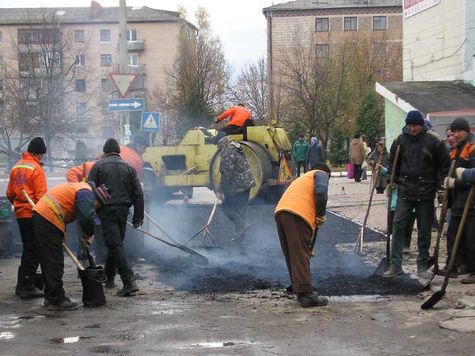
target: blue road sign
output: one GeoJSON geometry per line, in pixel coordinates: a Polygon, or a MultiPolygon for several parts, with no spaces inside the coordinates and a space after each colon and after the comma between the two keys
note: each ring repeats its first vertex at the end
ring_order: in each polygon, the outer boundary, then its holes
{"type": "Polygon", "coordinates": [[[143,98],[128,98],[126,99],[113,99],[109,100],[109,110],[112,111],[143,111],[145,108],[145,103],[143,98]]]}
{"type": "Polygon", "coordinates": [[[160,114],[157,112],[144,112],[142,113],[141,124],[141,130],[144,131],[155,132],[159,130],[160,120],[160,114]]]}

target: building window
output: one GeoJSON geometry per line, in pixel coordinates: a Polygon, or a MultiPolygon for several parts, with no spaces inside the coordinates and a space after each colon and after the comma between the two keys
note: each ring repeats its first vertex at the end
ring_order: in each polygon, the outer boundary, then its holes
{"type": "Polygon", "coordinates": [[[344,17],[344,31],[356,31],[357,29],[357,17],[344,17]]]}
{"type": "Polygon", "coordinates": [[[329,44],[316,44],[316,57],[320,58],[324,58],[329,57],[329,44]]]}
{"type": "Polygon", "coordinates": [[[133,90],[145,90],[145,76],[143,75],[137,75],[133,81],[132,81],[130,89],[133,90]]]}
{"type": "Polygon", "coordinates": [[[4,63],[3,62],[3,56],[0,55],[0,67],[2,67],[4,63]]]}
{"type": "Polygon", "coordinates": [[[135,29],[128,29],[127,32],[127,41],[137,41],[137,34],[135,29]]]}
{"type": "Polygon", "coordinates": [[[315,23],[316,32],[328,32],[329,30],[329,18],[316,18],[315,23]]]}
{"type": "Polygon", "coordinates": [[[110,79],[106,78],[102,78],[101,81],[101,89],[106,92],[110,92],[111,88],[111,83],[110,79]]]}
{"type": "Polygon", "coordinates": [[[19,62],[19,71],[30,71],[28,70],[39,68],[40,62],[39,54],[37,53],[19,53],[18,64],[19,62]]]}
{"type": "Polygon", "coordinates": [[[79,54],[77,55],[76,56],[75,65],[78,66],[85,66],[86,62],[85,54],[79,54]]]}
{"type": "Polygon", "coordinates": [[[50,68],[52,68],[56,66],[59,66],[61,62],[61,56],[59,52],[46,52],[40,54],[41,58],[41,62],[43,66],[50,68]]]}
{"type": "Polygon", "coordinates": [[[83,30],[74,30],[74,42],[79,43],[84,43],[85,41],[85,31],[83,30]]]}
{"type": "Polygon", "coordinates": [[[86,90],[86,83],[85,79],[76,79],[75,82],[75,91],[81,92],[85,92],[86,90]]]}
{"type": "Polygon", "coordinates": [[[111,33],[110,29],[101,29],[100,32],[100,42],[111,42],[111,33]]]}
{"type": "Polygon", "coordinates": [[[60,34],[59,29],[56,28],[52,29],[18,29],[18,44],[48,44],[59,43],[60,34]]]}
{"type": "Polygon", "coordinates": [[[137,67],[138,65],[138,55],[134,53],[135,54],[129,54],[129,63],[128,65],[132,67],[137,67]]]}
{"type": "Polygon", "coordinates": [[[374,16],[373,19],[373,30],[386,30],[387,28],[387,17],[385,16],[374,16]]]}
{"type": "Polygon", "coordinates": [[[101,54],[100,56],[101,66],[111,66],[112,64],[112,55],[110,54],[101,54]]]}
{"type": "Polygon", "coordinates": [[[387,44],[384,42],[377,42],[373,43],[373,55],[376,56],[385,56],[387,52],[387,44]]]}
{"type": "Polygon", "coordinates": [[[101,113],[104,114],[109,114],[110,112],[109,108],[109,104],[108,101],[105,101],[101,103],[101,113]]]}
{"type": "Polygon", "coordinates": [[[0,78],[0,91],[3,91],[4,83],[4,82],[3,78],[0,78]]]}
{"type": "Polygon", "coordinates": [[[3,42],[2,32],[0,30],[0,43],[3,42]]]}
{"type": "Polygon", "coordinates": [[[86,113],[86,103],[76,103],[76,115],[79,116],[84,116],[86,113]]]}

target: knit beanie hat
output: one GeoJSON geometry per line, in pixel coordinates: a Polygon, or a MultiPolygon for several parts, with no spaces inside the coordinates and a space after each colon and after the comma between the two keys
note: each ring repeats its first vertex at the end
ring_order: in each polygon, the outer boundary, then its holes
{"type": "Polygon", "coordinates": [[[36,137],[32,139],[29,144],[27,150],[29,153],[38,154],[45,154],[47,150],[44,140],[40,137],[36,137]]]}
{"type": "Polygon", "coordinates": [[[110,193],[110,189],[104,184],[99,185],[101,186],[96,187],[95,183],[91,181],[87,183],[92,187],[95,198],[99,203],[102,207],[103,206],[111,199],[110,193]]]}
{"type": "Polygon", "coordinates": [[[453,131],[458,130],[462,130],[470,133],[470,126],[467,120],[461,117],[458,117],[451,123],[450,128],[453,131]]]}
{"type": "Polygon", "coordinates": [[[103,147],[103,152],[106,153],[120,153],[120,148],[117,140],[113,138],[108,138],[110,139],[107,139],[103,147]]]}
{"type": "Polygon", "coordinates": [[[424,126],[425,120],[424,122],[424,118],[421,112],[417,110],[413,110],[408,112],[405,122],[406,122],[406,125],[413,124],[424,126]]]}

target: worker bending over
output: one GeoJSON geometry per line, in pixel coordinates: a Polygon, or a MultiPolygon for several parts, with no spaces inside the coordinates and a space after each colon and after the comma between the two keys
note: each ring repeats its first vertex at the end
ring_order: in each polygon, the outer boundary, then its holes
{"type": "Polygon", "coordinates": [[[231,118],[223,129],[219,130],[226,133],[226,135],[234,134],[238,134],[245,133],[245,128],[249,126],[255,126],[253,119],[252,121],[251,113],[241,102],[239,104],[230,108],[217,117],[216,122],[220,122],[229,117],[231,118]]]}

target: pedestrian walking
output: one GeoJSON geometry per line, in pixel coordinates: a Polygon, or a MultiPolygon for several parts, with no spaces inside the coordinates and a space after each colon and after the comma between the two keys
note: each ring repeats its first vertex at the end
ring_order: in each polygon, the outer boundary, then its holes
{"type": "Polygon", "coordinates": [[[95,211],[106,204],[110,197],[107,186],[102,185],[97,187],[92,183],[63,183],[47,191],[39,201],[34,209],[33,219],[37,237],[40,254],[41,267],[45,286],[45,298],[44,305],[48,310],[59,311],[73,310],[77,308],[77,303],[71,300],[66,296],[63,286],[64,262],[63,242],[66,238],[66,225],[77,219],[83,232],[82,240],[88,247],[92,242],[92,238],[94,234],[94,224],[95,211]]]}
{"type": "Polygon", "coordinates": [[[355,182],[361,182],[361,167],[366,157],[366,151],[363,143],[361,139],[361,135],[356,133],[350,143],[349,158],[350,163],[354,166],[354,178],[355,182]]]}
{"type": "Polygon", "coordinates": [[[111,188],[111,198],[97,213],[101,221],[103,238],[108,251],[106,259],[105,272],[107,278],[106,288],[115,288],[115,275],[117,270],[123,283],[123,289],[117,293],[121,296],[128,296],[140,291],[135,281],[133,271],[127,259],[123,242],[125,237],[127,218],[130,206],[134,207],[132,223],[135,228],[142,226],[144,215],[144,200],[141,185],[135,170],[120,157],[120,148],[117,140],[110,138],[105,143],[103,147],[104,156],[92,168],[89,175],[89,181],[93,181],[97,185],[104,184],[111,188]]]}
{"type": "Polygon", "coordinates": [[[387,184],[387,176],[383,172],[387,171],[388,164],[389,158],[389,154],[386,149],[383,141],[377,143],[376,147],[373,151],[368,158],[368,163],[372,170],[372,176],[374,180],[375,174],[377,169],[380,168],[380,173],[377,177],[376,181],[372,183],[376,186],[375,187],[377,194],[383,194],[386,188],[387,184]]]}
{"type": "Polygon", "coordinates": [[[275,211],[275,217],[278,234],[290,277],[291,285],[287,290],[297,294],[297,298],[302,307],[322,306],[328,304],[328,299],[319,295],[313,291],[311,278],[310,265],[312,238],[316,230],[326,221],[326,208],[328,196],[328,183],[330,175],[330,170],[326,164],[322,163],[313,166],[310,171],[293,181],[284,193],[277,205],[275,211]]]}
{"type": "MultiPolygon", "coordinates": [[[[454,242],[461,220],[463,212],[471,185],[455,178],[457,172],[461,178],[461,172],[465,169],[475,168],[475,135],[470,133],[470,127],[467,121],[463,118],[459,117],[452,122],[450,128],[454,136],[456,143],[450,154],[451,159],[455,160],[455,167],[456,173],[451,177],[447,177],[447,183],[449,187],[451,213],[447,233],[447,239],[449,247],[448,254],[450,257],[454,242]]],[[[469,284],[475,284],[475,204],[473,202],[464,225],[460,242],[460,247],[457,252],[453,271],[448,271],[444,268],[441,273],[449,273],[454,276],[468,272],[469,276],[461,280],[462,283],[469,284]]]]}
{"type": "Polygon", "coordinates": [[[293,158],[296,164],[296,177],[299,177],[301,168],[303,168],[305,174],[307,170],[305,163],[306,162],[307,152],[309,147],[307,142],[304,140],[304,136],[305,135],[301,134],[298,139],[299,140],[295,141],[293,146],[292,153],[293,158]]]}
{"type": "Polygon", "coordinates": [[[309,146],[306,157],[305,165],[306,171],[310,170],[310,168],[318,163],[325,163],[325,157],[321,146],[320,146],[316,137],[311,137],[309,146]]]}
{"type": "Polygon", "coordinates": [[[17,282],[15,290],[15,294],[19,296],[23,299],[38,297],[42,297],[43,293],[35,287],[35,276],[40,262],[39,257],[37,239],[36,239],[32,216],[32,208],[22,193],[23,190],[27,192],[36,204],[47,190],[46,176],[43,170],[41,161],[47,150],[44,140],[40,137],[35,137],[30,142],[27,149],[27,152],[23,153],[22,158],[12,167],[6,193],[7,197],[14,207],[23,246],[20,265],[18,269],[17,282]]]}
{"type": "Polygon", "coordinates": [[[223,202],[221,206],[224,213],[229,220],[233,222],[237,236],[241,241],[250,226],[246,221],[246,214],[249,198],[251,188],[255,186],[256,183],[253,176],[247,159],[240,143],[232,141],[225,135],[218,142],[218,148],[221,152],[220,157],[221,159],[219,168],[221,179],[218,191],[222,198],[223,202]]]}
{"type": "Polygon", "coordinates": [[[428,132],[424,126],[425,122],[422,114],[415,110],[408,113],[406,119],[406,125],[403,129],[402,134],[398,136],[391,146],[388,172],[390,176],[398,145],[400,149],[399,161],[395,176],[398,188],[397,195],[397,203],[393,225],[391,247],[390,266],[383,276],[385,278],[392,278],[402,273],[403,252],[407,226],[410,222],[410,212],[415,209],[418,233],[417,243],[418,247],[417,267],[418,275],[422,278],[429,278],[433,275],[427,271],[429,264],[429,251],[431,243],[431,224],[433,219],[434,201],[436,192],[447,175],[450,163],[450,159],[444,143],[435,136],[428,132]]]}

